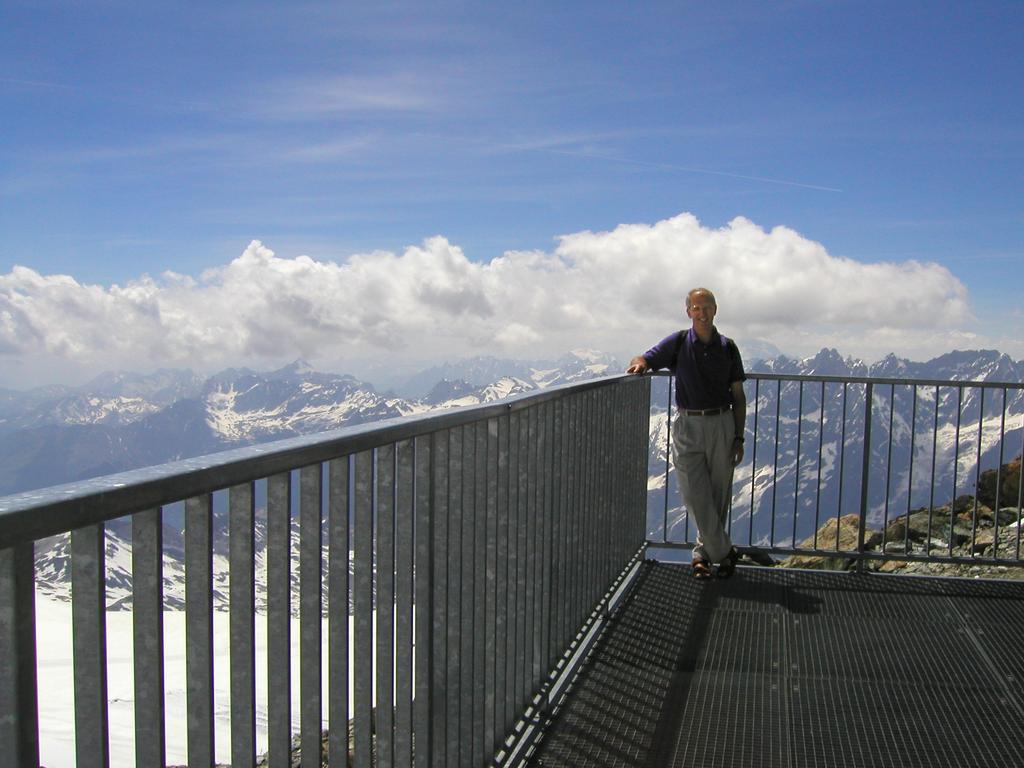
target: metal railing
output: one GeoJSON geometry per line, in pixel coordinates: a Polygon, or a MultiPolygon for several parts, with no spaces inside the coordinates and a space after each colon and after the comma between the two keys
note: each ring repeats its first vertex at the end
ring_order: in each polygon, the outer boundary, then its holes
{"type": "Polygon", "coordinates": [[[227,496],[230,627],[230,759],[233,766],[252,766],[256,760],[256,590],[265,587],[267,610],[267,729],[269,766],[289,766],[293,734],[290,665],[291,570],[290,525],[298,516],[299,742],[304,765],[321,765],[323,726],[329,731],[326,753],[331,765],[426,766],[487,765],[512,753],[511,743],[547,705],[555,678],[573,664],[590,624],[600,621],[614,591],[643,552],[649,380],[617,376],[457,411],[394,420],[247,448],[0,499],[0,747],[6,765],[38,766],[39,738],[33,551],[39,539],[70,532],[76,752],[79,768],[109,764],[104,541],[108,522],[131,519],[136,765],[166,764],[163,623],[163,523],[183,500],[188,765],[209,767],[215,763],[213,626],[217,500],[227,496]],[[257,509],[265,505],[266,585],[256,580],[257,509]],[[322,655],[322,617],[327,614],[328,652],[322,655]]]}
{"type": "MultiPolygon", "coordinates": [[[[751,372],[745,385],[747,399],[746,456],[735,470],[728,521],[731,537],[739,545],[787,555],[833,555],[838,552],[864,558],[1006,564],[1021,564],[1021,489],[1024,472],[1019,465],[1013,477],[1005,477],[1004,466],[1024,452],[1024,383],[785,375],[751,372]],[[859,529],[856,545],[839,544],[840,517],[857,515],[859,529]],[[910,516],[919,514],[924,533],[911,542],[910,516]],[[823,542],[818,533],[831,521],[836,537],[823,542]],[[981,482],[993,488],[985,506],[978,500],[981,482]],[[967,546],[968,555],[954,553],[954,539],[967,546]],[[983,522],[992,536],[978,537],[983,522]],[[1017,488],[1006,497],[1007,480],[1017,488]],[[872,528],[880,542],[867,541],[872,528]]],[[[653,547],[690,548],[697,534],[682,506],[671,467],[672,378],[662,373],[655,382],[651,437],[650,474],[659,481],[648,496],[648,544],[653,547]]]]}

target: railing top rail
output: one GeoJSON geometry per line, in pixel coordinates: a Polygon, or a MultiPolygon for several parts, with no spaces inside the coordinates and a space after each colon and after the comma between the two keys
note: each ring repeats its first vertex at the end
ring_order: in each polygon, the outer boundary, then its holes
{"type": "Polygon", "coordinates": [[[285,439],[46,488],[0,497],[0,549],[167,504],[353,453],[521,410],[575,392],[615,385],[633,377],[617,374],[580,382],[558,385],[493,402],[418,415],[393,418],[306,436],[285,439]]]}
{"type": "MultiPolygon", "coordinates": [[[[814,382],[886,385],[959,387],[968,388],[999,389],[1024,389],[1024,382],[1005,382],[954,380],[940,380],[905,378],[876,377],[838,376],[825,375],[773,373],[747,370],[746,374],[748,379],[788,381],[809,381],[814,382]]],[[[651,373],[656,376],[671,376],[671,372],[667,370],[660,370],[651,373]]]]}

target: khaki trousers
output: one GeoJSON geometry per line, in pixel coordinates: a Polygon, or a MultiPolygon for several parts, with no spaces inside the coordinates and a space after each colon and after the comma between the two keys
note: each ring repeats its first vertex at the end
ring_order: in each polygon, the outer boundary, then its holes
{"type": "Polygon", "coordinates": [[[701,416],[677,415],[673,427],[673,457],[683,502],[689,514],[696,524],[698,534],[693,554],[710,562],[718,562],[731,551],[732,542],[725,528],[733,474],[732,453],[735,426],[732,411],[727,411],[720,414],[701,416]]]}

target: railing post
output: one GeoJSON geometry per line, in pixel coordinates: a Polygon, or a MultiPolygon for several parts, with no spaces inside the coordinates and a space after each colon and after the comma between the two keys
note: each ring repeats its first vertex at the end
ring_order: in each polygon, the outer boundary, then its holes
{"type": "Polygon", "coordinates": [[[106,636],[105,563],[105,527],[102,522],[71,531],[72,573],[72,600],[76,765],[86,768],[106,768],[109,764],[109,751],[106,636]]]}
{"type": "Polygon", "coordinates": [[[162,512],[159,507],[137,513],[132,516],[132,594],[134,667],[136,765],[164,765],[166,760],[163,606],[163,583],[162,560],[163,551],[162,512]]]}
{"type": "Polygon", "coordinates": [[[37,699],[34,585],[34,545],[31,541],[0,550],[0,744],[4,744],[4,759],[17,766],[39,766],[38,705],[37,699]]]}
{"type": "Polygon", "coordinates": [[[868,508],[868,503],[871,451],[871,437],[873,394],[873,382],[867,381],[865,387],[865,405],[862,470],[860,513],[858,528],[857,561],[857,570],[863,570],[863,557],[865,545],[866,520],[868,508]]]}

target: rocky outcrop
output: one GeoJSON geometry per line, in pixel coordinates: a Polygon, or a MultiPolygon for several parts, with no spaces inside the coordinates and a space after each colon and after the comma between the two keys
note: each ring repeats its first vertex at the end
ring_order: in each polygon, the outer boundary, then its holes
{"type": "Polygon", "coordinates": [[[987,505],[993,507],[998,503],[999,507],[1008,506],[1019,506],[1021,502],[1021,456],[1002,466],[999,471],[989,470],[982,473],[978,482],[977,495],[980,500],[987,505]],[[998,501],[996,497],[997,479],[999,488],[998,501]]]}
{"type": "MultiPolygon", "coordinates": [[[[836,549],[842,551],[857,550],[859,538],[860,515],[849,514],[841,517],[830,519],[818,530],[816,536],[809,537],[798,545],[798,549],[836,549]]],[[[780,562],[778,567],[791,568],[812,568],[828,570],[846,570],[854,563],[854,559],[838,555],[833,557],[794,555],[780,562]]],[[[881,532],[873,530],[865,530],[865,543],[868,548],[875,548],[881,539],[881,532]]]]}
{"type": "MultiPolygon", "coordinates": [[[[1022,510],[1016,507],[1002,507],[997,512],[972,496],[960,496],[950,505],[918,509],[891,519],[883,530],[865,528],[865,551],[897,555],[896,560],[866,560],[867,569],[883,572],[1012,579],[1024,579],[1024,566],[922,561],[897,559],[901,555],[1012,560],[1018,560],[1024,548],[1024,532],[1021,528],[1022,510]]],[[[803,549],[838,549],[836,556],[794,555],[779,562],[777,567],[847,570],[853,566],[855,559],[839,553],[858,549],[860,516],[855,513],[828,520],[818,531],[816,537],[809,537],[797,546],[803,549]]]]}

